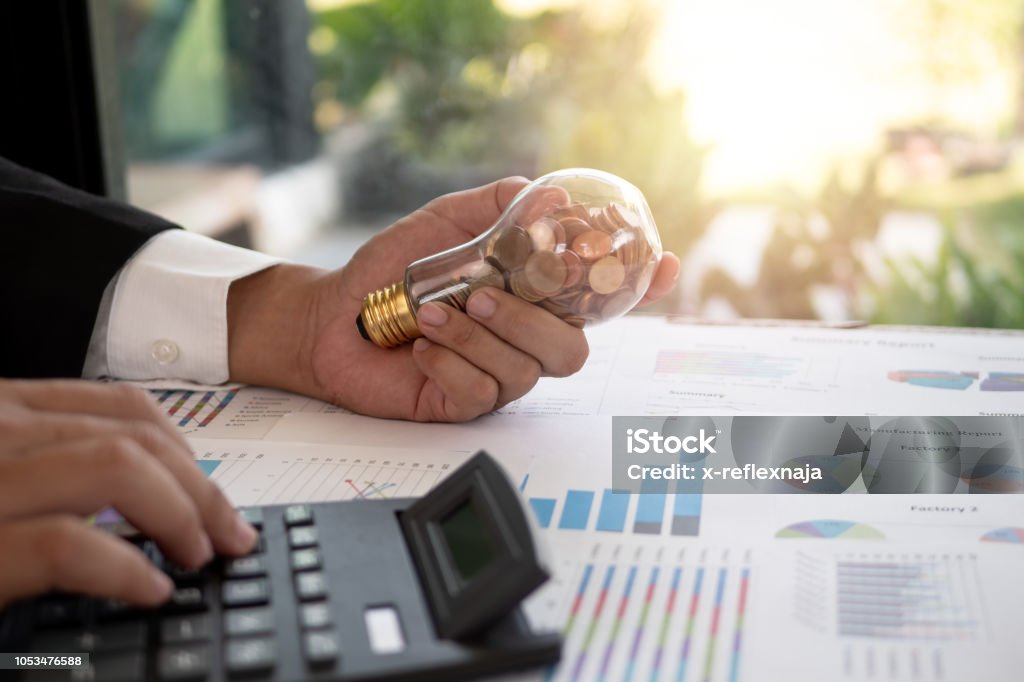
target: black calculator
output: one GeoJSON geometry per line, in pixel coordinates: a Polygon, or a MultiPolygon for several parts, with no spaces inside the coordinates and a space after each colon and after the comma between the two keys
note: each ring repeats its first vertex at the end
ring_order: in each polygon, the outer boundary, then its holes
{"type": "Polygon", "coordinates": [[[0,616],[0,652],[56,656],[81,663],[58,668],[3,670],[24,681],[249,680],[327,681],[461,679],[555,664],[561,651],[559,634],[533,631],[519,603],[550,576],[532,519],[505,473],[489,455],[479,452],[423,498],[320,503],[243,509],[243,514],[261,533],[256,547],[249,556],[217,559],[200,570],[184,570],[169,563],[149,539],[130,537],[177,585],[170,600],[158,609],[139,609],[122,603],[62,594],[16,603],[0,616]]]}

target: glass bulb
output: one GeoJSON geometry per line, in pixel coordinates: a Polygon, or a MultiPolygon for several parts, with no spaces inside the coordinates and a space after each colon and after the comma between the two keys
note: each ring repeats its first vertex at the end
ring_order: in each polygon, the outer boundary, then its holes
{"type": "Polygon", "coordinates": [[[614,175],[595,169],[564,169],[543,176],[527,185],[512,201],[493,226],[472,241],[412,263],[407,269],[403,281],[366,295],[356,324],[363,337],[386,349],[409,342],[421,335],[416,323],[416,313],[422,305],[433,300],[464,310],[471,293],[482,287],[498,287],[545,309],[578,328],[626,314],[645,294],[662,253],[659,235],[645,198],[635,186],[614,175]]]}

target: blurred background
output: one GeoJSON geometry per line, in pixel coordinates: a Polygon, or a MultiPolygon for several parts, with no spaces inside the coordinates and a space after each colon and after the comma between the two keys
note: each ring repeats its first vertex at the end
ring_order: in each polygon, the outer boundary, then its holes
{"type": "Polygon", "coordinates": [[[340,266],[373,233],[439,194],[514,174],[534,176],[563,167],[590,166],[619,174],[637,185],[648,198],[665,244],[684,260],[680,287],[661,310],[712,318],[756,317],[1024,328],[1024,0],[112,0],[104,14],[115,51],[106,89],[116,94],[128,199],[214,237],[327,267],[340,266]]]}

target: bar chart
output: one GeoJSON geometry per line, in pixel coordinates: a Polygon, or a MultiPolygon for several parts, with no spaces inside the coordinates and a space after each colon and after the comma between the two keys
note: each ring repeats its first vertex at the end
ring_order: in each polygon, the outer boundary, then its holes
{"type": "Polygon", "coordinates": [[[553,528],[566,531],[584,531],[591,530],[603,533],[630,533],[640,535],[666,535],[692,537],[699,536],[702,507],[702,485],[699,480],[675,482],[675,488],[669,488],[668,482],[658,482],[660,486],[652,486],[639,493],[620,492],[607,488],[602,490],[570,489],[558,497],[534,496],[529,494],[529,474],[523,480],[519,490],[524,493],[539,525],[543,528],[553,528]]]}
{"type": "Polygon", "coordinates": [[[182,429],[194,428],[198,429],[208,427],[237,396],[240,388],[221,391],[211,390],[207,391],[189,390],[160,390],[152,391],[158,405],[175,425],[182,429]]]}
{"type": "Polygon", "coordinates": [[[553,626],[560,625],[565,641],[561,663],[547,671],[545,680],[621,680],[625,682],[636,680],[725,680],[735,682],[741,678],[747,610],[753,572],[748,556],[732,558],[728,552],[705,551],[679,554],[664,562],[650,561],[641,552],[628,558],[610,546],[602,546],[586,561],[563,567],[559,573],[565,577],[540,596],[530,614],[553,626]],[[538,613],[546,599],[550,610],[545,614],[538,613]]]}
{"type": "Polygon", "coordinates": [[[201,438],[238,438],[242,439],[263,438],[285,415],[304,412],[313,413],[344,413],[343,409],[315,399],[274,389],[247,386],[231,388],[158,388],[149,390],[149,394],[173,427],[185,436],[201,438]]]}
{"type": "Polygon", "coordinates": [[[840,636],[870,637],[887,639],[974,640],[979,636],[982,626],[980,607],[982,602],[975,562],[971,557],[960,555],[939,555],[934,557],[868,556],[855,555],[838,559],[835,566],[837,591],[838,627],[840,636]]]}

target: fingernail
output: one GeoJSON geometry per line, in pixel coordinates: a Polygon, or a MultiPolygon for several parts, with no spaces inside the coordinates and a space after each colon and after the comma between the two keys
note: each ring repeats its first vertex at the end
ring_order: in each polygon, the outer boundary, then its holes
{"type": "Polygon", "coordinates": [[[235,538],[235,543],[238,550],[242,552],[250,550],[255,544],[257,537],[257,531],[247,522],[240,516],[236,517],[235,538]]]}
{"type": "Polygon", "coordinates": [[[479,319],[488,319],[492,316],[496,309],[497,303],[493,297],[484,292],[476,292],[470,298],[467,304],[467,311],[470,316],[479,319]]]}
{"type": "Polygon", "coordinates": [[[448,317],[447,313],[437,305],[428,303],[420,308],[417,314],[417,320],[431,326],[438,327],[442,325],[447,321],[448,317]]]}
{"type": "Polygon", "coordinates": [[[170,595],[174,587],[172,580],[165,574],[161,571],[154,568],[151,572],[151,589],[153,597],[161,602],[166,600],[170,595]]]}
{"type": "Polygon", "coordinates": [[[433,345],[432,342],[425,338],[421,337],[416,339],[413,346],[414,352],[422,352],[428,349],[433,345]]]}

